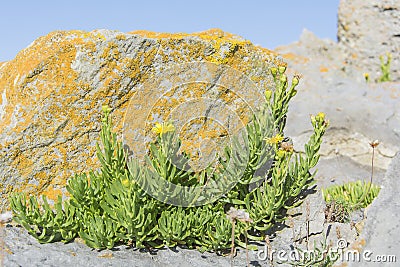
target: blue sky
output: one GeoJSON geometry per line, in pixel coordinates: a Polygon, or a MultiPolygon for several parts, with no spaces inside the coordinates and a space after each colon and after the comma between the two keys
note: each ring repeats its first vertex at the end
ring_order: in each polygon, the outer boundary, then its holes
{"type": "Polygon", "coordinates": [[[254,43],[270,49],[298,40],[303,29],[307,28],[321,38],[336,39],[337,11],[339,0],[295,0],[271,1],[267,0],[251,1],[235,1],[202,0],[192,1],[187,0],[153,1],[120,1],[116,0],[80,1],[73,0],[65,1],[24,1],[2,1],[0,7],[0,62],[10,60],[22,49],[29,45],[33,40],[54,30],[63,30],[78,29],[82,30],[105,29],[119,30],[125,32],[136,30],[148,30],[164,32],[195,32],[213,28],[217,28],[240,35],[254,43]]]}

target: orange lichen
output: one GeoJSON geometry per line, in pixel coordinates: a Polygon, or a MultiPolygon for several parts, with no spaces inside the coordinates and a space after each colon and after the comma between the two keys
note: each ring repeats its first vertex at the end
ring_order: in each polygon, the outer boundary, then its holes
{"type": "Polygon", "coordinates": [[[329,71],[329,69],[328,68],[324,66],[320,66],[320,72],[324,73],[329,71]]]}
{"type": "Polygon", "coordinates": [[[222,150],[224,146],[222,145],[229,134],[223,126],[213,119],[207,118],[197,118],[190,121],[183,126],[180,132],[180,136],[182,139],[182,145],[181,150],[191,155],[192,160],[197,160],[201,155],[198,153],[209,154],[216,150],[215,144],[219,144],[218,149],[222,150]],[[202,141],[208,139],[214,140],[212,142],[208,142],[203,143],[202,141]],[[193,131],[194,128],[197,131],[193,131]]]}
{"type": "Polygon", "coordinates": [[[286,53],[281,56],[285,59],[293,61],[298,63],[302,63],[303,64],[308,62],[309,60],[309,58],[303,56],[297,55],[293,53],[286,53]]]}
{"type": "Polygon", "coordinates": [[[42,193],[43,196],[44,194],[47,198],[48,199],[52,201],[56,201],[58,197],[63,195],[63,193],[60,189],[51,187],[47,187],[42,193]]]}
{"type": "MultiPolygon", "coordinates": [[[[19,53],[14,60],[7,63],[1,70],[0,80],[1,93],[5,92],[7,101],[3,118],[0,128],[2,132],[9,131],[22,134],[30,124],[36,126],[35,135],[23,135],[23,139],[8,141],[3,141],[2,147],[12,146],[16,148],[26,146],[23,144],[35,143],[39,139],[47,139],[55,136],[58,125],[54,125],[54,118],[47,116],[41,116],[39,121],[33,117],[44,112],[42,104],[47,98],[62,99],[64,95],[71,103],[79,98],[70,93],[75,91],[77,87],[76,81],[78,77],[76,72],[70,67],[76,56],[76,52],[79,45],[85,46],[84,38],[91,38],[91,34],[77,31],[72,32],[54,32],[37,40],[30,46],[19,53]],[[17,124],[11,128],[14,120],[18,120],[17,124]]],[[[43,153],[43,149],[39,148],[23,151],[15,149],[8,152],[12,159],[9,167],[17,171],[24,181],[33,174],[38,185],[27,183],[19,185],[18,190],[27,191],[39,191],[48,186],[52,179],[60,173],[59,168],[68,168],[70,164],[66,160],[66,155],[69,148],[63,143],[52,146],[58,147],[62,155],[60,160],[65,163],[57,168],[50,168],[48,172],[37,170],[54,164],[55,155],[43,153]]],[[[49,102],[48,110],[62,118],[68,118],[71,123],[67,126],[78,125],[81,118],[77,117],[73,118],[74,111],[64,105],[60,106],[58,101],[49,102]]],[[[97,33],[95,38],[101,38],[97,33]]]]}
{"type": "MultiPolygon", "coordinates": [[[[201,40],[206,41],[211,43],[213,51],[207,56],[206,55],[207,60],[217,64],[224,64],[228,63],[233,54],[240,48],[247,45],[252,45],[249,41],[243,39],[239,36],[224,32],[219,29],[211,29],[206,31],[195,33],[188,34],[186,33],[160,33],[148,31],[134,31],[129,33],[135,34],[150,38],[161,39],[167,39],[171,41],[176,40],[180,40],[186,37],[199,37],[201,40]]],[[[175,52],[180,55],[179,51],[175,52]]]]}
{"type": "MultiPolygon", "coordinates": [[[[187,37],[199,37],[203,40],[211,40],[222,39],[226,41],[234,41],[242,38],[237,35],[225,32],[219,29],[214,28],[205,31],[194,33],[162,33],[143,30],[140,30],[129,32],[129,34],[137,34],[143,36],[143,37],[161,39],[181,39],[187,37]]],[[[246,42],[250,44],[250,42],[248,41],[243,41],[246,42]]]]}
{"type": "Polygon", "coordinates": [[[122,34],[120,34],[116,36],[116,39],[119,40],[126,40],[126,36],[122,34]]]}
{"type": "Polygon", "coordinates": [[[359,251],[357,252],[362,252],[362,251],[366,244],[366,240],[363,238],[362,238],[358,240],[353,243],[352,244],[350,248],[350,249],[355,250],[359,251]]]}

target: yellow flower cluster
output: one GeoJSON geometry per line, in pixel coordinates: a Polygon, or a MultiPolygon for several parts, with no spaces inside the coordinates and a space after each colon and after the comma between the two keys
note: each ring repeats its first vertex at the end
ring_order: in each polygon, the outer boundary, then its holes
{"type": "Polygon", "coordinates": [[[266,140],[268,144],[277,144],[281,142],[282,140],[283,142],[284,137],[282,135],[278,134],[277,134],[274,136],[269,138],[265,138],[265,140],[266,140]]]}
{"type": "Polygon", "coordinates": [[[157,122],[155,125],[156,126],[152,128],[152,131],[156,134],[162,136],[162,134],[169,132],[171,132],[175,130],[174,126],[170,123],[169,122],[163,123],[161,124],[157,122]]]}

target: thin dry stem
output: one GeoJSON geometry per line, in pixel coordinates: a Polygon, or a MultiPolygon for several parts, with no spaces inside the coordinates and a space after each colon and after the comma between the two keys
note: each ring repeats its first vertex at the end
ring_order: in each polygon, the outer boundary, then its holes
{"type": "Polygon", "coordinates": [[[374,160],[375,148],[379,145],[379,141],[377,140],[374,141],[370,143],[370,145],[372,147],[372,151],[371,166],[371,172],[370,183],[367,191],[366,192],[365,198],[367,197],[371,189],[373,180],[374,170],[374,160]]]}
{"type": "Polygon", "coordinates": [[[247,230],[245,231],[245,235],[246,251],[246,262],[248,267],[250,266],[249,256],[248,251],[248,243],[247,234],[247,230]]]}
{"type": "Polygon", "coordinates": [[[330,204],[330,205],[327,216],[326,217],[325,223],[329,223],[332,222],[333,210],[334,212],[335,206],[335,201],[332,201],[330,204]]]}
{"type": "Polygon", "coordinates": [[[231,243],[231,267],[233,267],[233,259],[235,247],[234,241],[235,237],[234,238],[235,232],[235,220],[232,220],[232,228],[231,243]]]}
{"type": "Polygon", "coordinates": [[[266,245],[268,250],[267,252],[267,256],[270,264],[270,266],[275,266],[273,265],[272,252],[272,246],[270,242],[269,235],[266,235],[265,238],[266,245]]]}

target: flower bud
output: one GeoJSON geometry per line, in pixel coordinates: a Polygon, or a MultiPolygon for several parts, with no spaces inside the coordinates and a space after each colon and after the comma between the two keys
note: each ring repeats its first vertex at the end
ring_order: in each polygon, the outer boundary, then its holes
{"type": "Polygon", "coordinates": [[[276,77],[277,73],[277,68],[276,67],[272,67],[271,66],[270,71],[274,78],[276,77]]]}
{"type": "Polygon", "coordinates": [[[266,89],[265,92],[264,91],[266,101],[269,102],[272,96],[272,90],[268,89],[266,89]]]}
{"type": "Polygon", "coordinates": [[[284,74],[282,74],[280,78],[280,80],[282,83],[286,83],[287,81],[287,76],[284,74]]]}
{"type": "Polygon", "coordinates": [[[283,150],[279,149],[276,153],[276,155],[277,159],[281,159],[285,157],[286,152],[283,150]]]}
{"type": "Polygon", "coordinates": [[[319,112],[316,116],[316,118],[317,122],[321,123],[324,122],[325,118],[325,114],[323,112],[319,112]]]}
{"type": "Polygon", "coordinates": [[[366,82],[369,82],[370,78],[370,77],[369,73],[364,73],[364,77],[366,82]]]}
{"type": "Polygon", "coordinates": [[[298,85],[299,83],[300,77],[301,76],[297,74],[295,75],[294,76],[292,80],[292,86],[294,86],[294,87],[298,85]]]}
{"type": "Polygon", "coordinates": [[[123,179],[121,182],[124,187],[129,187],[130,181],[129,183],[129,179],[123,179]]]}
{"type": "Polygon", "coordinates": [[[102,108],[103,113],[108,114],[111,112],[111,108],[107,105],[103,105],[102,108]]]}
{"type": "Polygon", "coordinates": [[[286,73],[285,72],[286,70],[286,66],[284,65],[280,65],[278,68],[280,74],[286,73]]]}
{"type": "Polygon", "coordinates": [[[312,115],[310,116],[312,125],[315,127],[316,123],[316,119],[315,116],[312,115]]]}
{"type": "Polygon", "coordinates": [[[324,125],[325,127],[329,127],[330,123],[330,121],[328,120],[324,120],[324,125]]]}
{"type": "Polygon", "coordinates": [[[379,140],[375,140],[371,142],[370,145],[373,149],[374,148],[378,146],[379,144],[379,140]]]}

